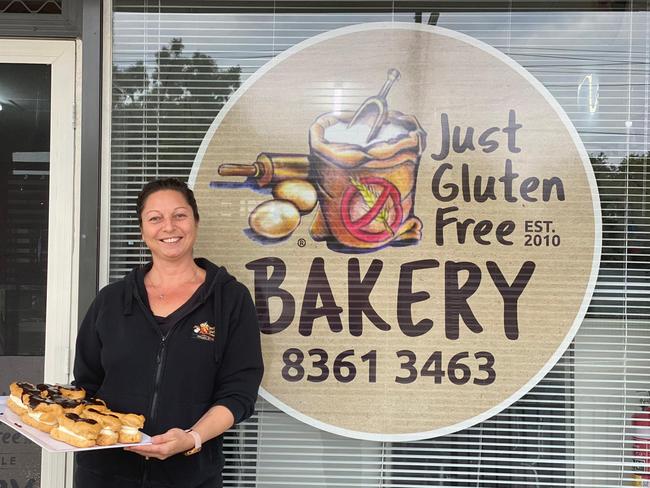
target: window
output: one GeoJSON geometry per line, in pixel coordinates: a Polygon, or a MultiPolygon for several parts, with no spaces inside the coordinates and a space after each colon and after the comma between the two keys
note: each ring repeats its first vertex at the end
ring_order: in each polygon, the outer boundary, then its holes
{"type": "Polygon", "coordinates": [[[526,68],[552,93],[571,119],[591,157],[599,186],[603,217],[603,250],[599,278],[589,312],[573,344],[549,374],[527,395],[494,418],[461,432],[436,439],[406,443],[377,443],[343,438],[310,428],[260,400],[256,416],[227,435],[225,486],[513,486],[597,486],[630,484],[635,474],[631,420],[647,393],[650,358],[650,182],[648,159],[648,59],[650,40],[647,1],[615,2],[439,2],[436,12],[425,3],[396,1],[304,2],[142,2],[114,1],[113,26],[113,98],[111,156],[110,280],[116,280],[147,257],[140,241],[134,210],[135,195],[146,180],[160,175],[188,178],[194,158],[208,127],[234,91],[270,59],[303,40],[337,28],[366,22],[387,21],[431,24],[461,32],[497,48],[526,68]]]}

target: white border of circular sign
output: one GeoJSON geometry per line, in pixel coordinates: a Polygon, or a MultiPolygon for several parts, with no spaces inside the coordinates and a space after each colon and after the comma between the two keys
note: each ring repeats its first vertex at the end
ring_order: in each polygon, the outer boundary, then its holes
{"type": "Polygon", "coordinates": [[[552,368],[564,353],[575,336],[585,316],[594,291],[599,269],[602,239],[600,200],[595,177],[588,155],[574,126],[560,105],[544,86],[524,68],[502,52],[472,37],[445,28],[405,23],[378,22],[355,25],[334,30],[312,37],[290,48],[274,58],[253,74],[232,96],[212,123],[204,138],[195,158],[188,182],[190,189],[194,187],[200,166],[209,144],[222,121],[243,94],[269,70],[301,50],[326,40],[351,33],[384,29],[398,29],[430,32],[462,41],[480,49],[496,58],[507,65],[523,77],[544,96],[566,127],[581,157],[590,186],[593,202],[595,237],[591,276],[581,306],[568,333],[556,351],[539,372],[517,391],[497,405],[478,415],[452,425],[429,431],[398,434],[381,434],[350,430],[319,421],[298,411],[283,402],[260,386],[259,392],[262,397],[281,410],[304,423],[325,431],[347,437],[363,440],[394,442],[413,441],[442,436],[468,428],[497,414],[518,400],[531,390],[552,368]]]}

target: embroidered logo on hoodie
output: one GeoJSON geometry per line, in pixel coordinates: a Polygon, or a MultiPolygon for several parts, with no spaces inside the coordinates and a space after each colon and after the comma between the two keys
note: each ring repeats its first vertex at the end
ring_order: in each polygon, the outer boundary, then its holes
{"type": "Polygon", "coordinates": [[[215,341],[215,327],[210,325],[206,322],[203,323],[193,326],[193,330],[192,337],[198,339],[208,341],[215,341]]]}

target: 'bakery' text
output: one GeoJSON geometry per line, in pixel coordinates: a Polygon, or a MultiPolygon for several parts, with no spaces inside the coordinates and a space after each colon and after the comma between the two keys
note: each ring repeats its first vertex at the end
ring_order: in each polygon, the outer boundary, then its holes
{"type": "MultiPolygon", "coordinates": [[[[431,295],[427,290],[413,290],[413,277],[415,273],[436,272],[444,274],[444,326],[446,339],[459,340],[461,320],[472,333],[481,333],[484,328],[475,315],[468,300],[482,286],[495,286],[502,298],[503,328],[506,337],[511,340],[517,340],[519,336],[518,315],[518,301],[535,271],[535,262],[524,261],[516,275],[506,277],[495,261],[486,262],[487,274],[476,263],[447,261],[442,264],[436,259],[425,259],[401,264],[398,280],[396,306],[398,327],[404,335],[411,337],[420,336],[430,331],[435,323],[429,318],[424,318],[414,323],[411,308],[413,304],[427,300],[431,295]]],[[[246,263],[246,268],[253,272],[255,302],[262,332],[268,334],[281,332],[291,325],[296,313],[296,300],[290,292],[281,286],[287,274],[286,262],[277,257],[266,257],[246,263]],[[270,298],[282,302],[281,311],[278,318],[271,322],[269,303],[270,298]]],[[[299,333],[303,336],[311,336],[315,319],[325,317],[331,332],[341,333],[344,329],[341,317],[344,310],[336,300],[325,269],[325,259],[316,256],[312,261],[303,294],[299,320],[299,333]]],[[[392,327],[373,307],[370,296],[383,268],[383,261],[373,258],[365,275],[361,275],[359,259],[350,258],[347,266],[348,330],[352,336],[362,336],[364,315],[378,330],[389,331],[392,327]]]]}

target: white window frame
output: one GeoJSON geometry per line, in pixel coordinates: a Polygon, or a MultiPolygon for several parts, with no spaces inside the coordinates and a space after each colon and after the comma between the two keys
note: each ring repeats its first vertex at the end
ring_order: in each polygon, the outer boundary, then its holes
{"type": "MultiPolygon", "coordinates": [[[[70,40],[0,39],[0,63],[35,64],[47,64],[51,66],[51,92],[48,245],[47,294],[44,367],[44,381],[50,382],[68,383],[71,379],[71,365],[78,318],[77,308],[79,253],[78,239],[79,233],[79,162],[78,117],[80,111],[75,109],[80,99],[80,42],[70,40]]],[[[72,487],[72,455],[52,454],[43,451],[41,469],[41,488],[72,487]]]]}
{"type": "Polygon", "coordinates": [[[100,224],[98,245],[99,249],[98,273],[99,289],[109,284],[110,266],[110,222],[111,210],[110,206],[111,190],[111,129],[112,107],[112,52],[113,4],[112,0],[104,0],[102,15],[102,57],[103,61],[102,68],[103,72],[102,85],[101,149],[100,178],[101,183],[100,192],[100,224]]]}

